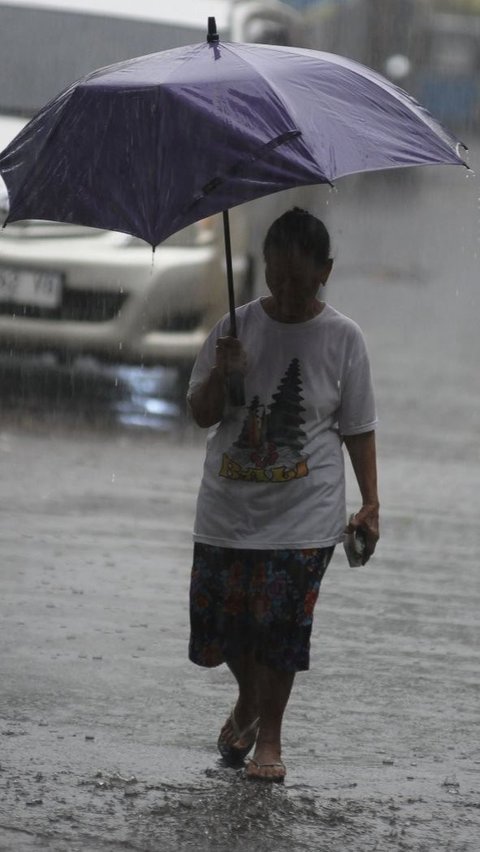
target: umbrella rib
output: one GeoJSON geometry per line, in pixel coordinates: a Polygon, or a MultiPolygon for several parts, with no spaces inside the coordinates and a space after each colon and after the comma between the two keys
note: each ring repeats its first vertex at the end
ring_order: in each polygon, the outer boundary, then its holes
{"type": "Polygon", "coordinates": [[[258,76],[274,91],[275,95],[286,111],[291,111],[291,105],[289,104],[278,90],[277,86],[260,70],[237,52],[237,51],[230,49],[235,46],[235,43],[228,42],[226,43],[221,43],[221,46],[233,53],[242,63],[251,69],[253,69],[258,76]]]}
{"type": "Polygon", "coordinates": [[[300,130],[292,130],[282,134],[265,143],[250,156],[240,160],[235,163],[228,169],[224,175],[218,175],[204,185],[201,192],[195,196],[192,202],[183,212],[187,212],[197,203],[202,199],[213,192],[230,178],[240,174],[244,167],[263,158],[263,155],[273,150],[292,139],[297,138],[302,135],[300,130]]]}

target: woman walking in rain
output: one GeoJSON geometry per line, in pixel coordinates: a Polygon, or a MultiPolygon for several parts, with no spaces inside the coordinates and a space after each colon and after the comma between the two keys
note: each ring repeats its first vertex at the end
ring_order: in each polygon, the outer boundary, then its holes
{"type": "Polygon", "coordinates": [[[272,223],[263,245],[269,294],[237,309],[238,338],[230,337],[228,316],[215,325],[199,354],[191,376],[188,397],[194,419],[200,427],[215,427],[209,436],[196,514],[190,603],[191,625],[189,657],[197,665],[211,667],[226,663],[238,683],[238,698],[218,737],[218,748],[226,763],[237,767],[254,747],[245,771],[249,779],[282,781],[286,773],[281,750],[281,724],[296,672],[308,669],[313,612],[322,580],[337,543],[343,540],[346,518],[343,442],[348,450],[362,498],[362,506],[351,522],[350,529],[361,530],[365,538],[364,563],[372,556],[378,539],[378,508],[375,439],[376,416],[368,357],[360,327],[317,297],[331,273],[330,240],[324,224],[311,214],[296,207],[272,223]],[[239,371],[245,376],[246,406],[233,408],[228,401],[228,376],[239,371]]]}

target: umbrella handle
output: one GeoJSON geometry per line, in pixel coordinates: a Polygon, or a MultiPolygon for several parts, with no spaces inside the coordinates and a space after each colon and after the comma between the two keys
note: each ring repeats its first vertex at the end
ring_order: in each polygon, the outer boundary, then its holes
{"type": "MultiPolygon", "coordinates": [[[[228,209],[223,212],[224,236],[225,244],[226,266],[228,292],[230,323],[230,335],[237,338],[237,331],[235,309],[235,301],[233,275],[233,269],[228,209]]],[[[229,375],[227,381],[227,387],[229,400],[232,405],[238,407],[245,405],[244,376],[238,372],[234,372],[229,375]]]]}
{"type": "Polygon", "coordinates": [[[234,372],[236,373],[230,373],[227,377],[227,390],[229,403],[237,408],[241,408],[245,403],[245,384],[242,373],[234,372]]]}
{"type": "Polygon", "coordinates": [[[237,407],[241,407],[245,405],[245,396],[244,377],[242,373],[238,372],[231,372],[227,378],[227,386],[228,398],[231,405],[237,407]]]}

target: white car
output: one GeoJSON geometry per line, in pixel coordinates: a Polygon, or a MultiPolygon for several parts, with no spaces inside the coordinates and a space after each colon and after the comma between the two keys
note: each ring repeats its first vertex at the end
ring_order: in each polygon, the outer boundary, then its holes
{"type": "MultiPolygon", "coordinates": [[[[226,280],[221,217],[215,216],[182,230],[157,247],[154,256],[151,248],[140,240],[123,234],[37,220],[8,224],[0,233],[0,349],[16,352],[51,351],[69,359],[81,354],[93,355],[101,359],[135,364],[190,365],[210,328],[227,309],[226,280]]],[[[249,263],[246,251],[245,214],[239,209],[232,211],[232,239],[235,284],[239,303],[248,296],[249,263]]],[[[0,116],[0,151],[25,123],[20,118],[0,116]]],[[[8,207],[8,195],[0,177],[0,205],[3,221],[8,207]]]]}

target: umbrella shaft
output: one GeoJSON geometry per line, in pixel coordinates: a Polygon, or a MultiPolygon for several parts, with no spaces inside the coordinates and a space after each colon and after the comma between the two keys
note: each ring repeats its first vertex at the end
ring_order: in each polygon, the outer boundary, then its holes
{"type": "Polygon", "coordinates": [[[230,322],[230,332],[231,336],[236,337],[237,335],[235,309],[235,302],[232,259],[231,244],[230,235],[229,216],[228,210],[223,212],[224,237],[225,245],[226,267],[229,306],[230,322]]]}
{"type": "MultiPolygon", "coordinates": [[[[232,258],[228,209],[223,212],[223,216],[227,280],[229,305],[230,323],[230,335],[237,338],[237,332],[235,310],[235,303],[232,258]]],[[[245,404],[245,399],[244,378],[242,373],[238,372],[234,372],[229,374],[227,382],[229,402],[234,406],[240,407],[245,404]]]]}

